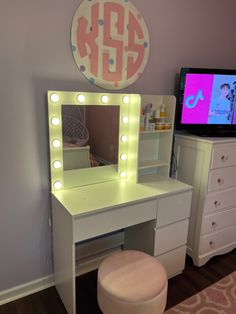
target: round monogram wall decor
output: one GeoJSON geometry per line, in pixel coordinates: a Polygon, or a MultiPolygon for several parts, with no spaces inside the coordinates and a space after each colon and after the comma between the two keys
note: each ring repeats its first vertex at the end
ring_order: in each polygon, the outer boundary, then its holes
{"type": "Polygon", "coordinates": [[[149,54],[149,36],[147,27],[143,18],[137,9],[127,0],[84,0],[75,13],[72,24],[71,35],[72,52],[76,63],[79,69],[91,83],[106,89],[121,89],[127,87],[137,80],[144,70],[149,54]]]}

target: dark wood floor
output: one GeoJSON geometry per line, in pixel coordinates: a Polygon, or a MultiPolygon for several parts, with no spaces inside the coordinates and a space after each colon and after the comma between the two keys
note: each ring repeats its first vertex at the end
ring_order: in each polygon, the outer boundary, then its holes
{"type": "MultiPolygon", "coordinates": [[[[222,278],[236,269],[236,250],[234,250],[230,253],[212,258],[207,264],[199,268],[200,267],[193,266],[191,259],[187,257],[185,269],[183,273],[169,280],[168,285],[168,292],[167,309],[171,307],[196,293],[222,278]]],[[[65,314],[67,313],[54,287],[53,287],[13,302],[0,306],[0,314],[65,314]]],[[[96,271],[81,276],[77,280],[77,308],[79,314],[102,314],[98,307],[96,297],[96,271]]]]}

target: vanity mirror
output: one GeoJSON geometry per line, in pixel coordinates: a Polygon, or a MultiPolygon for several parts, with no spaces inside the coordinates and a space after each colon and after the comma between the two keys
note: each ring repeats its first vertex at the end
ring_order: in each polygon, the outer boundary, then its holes
{"type": "Polygon", "coordinates": [[[86,106],[62,105],[62,125],[63,147],[63,171],[68,170],[86,168],[116,164],[118,164],[118,149],[119,127],[119,106],[102,106],[96,105],[86,106]]]}
{"type": "Polygon", "coordinates": [[[51,171],[51,186],[52,190],[59,189],[63,189],[109,181],[110,180],[127,179],[137,182],[137,158],[139,127],[140,105],[140,96],[132,94],[108,94],[76,92],[48,91],[49,126],[50,155],[51,171]]]}

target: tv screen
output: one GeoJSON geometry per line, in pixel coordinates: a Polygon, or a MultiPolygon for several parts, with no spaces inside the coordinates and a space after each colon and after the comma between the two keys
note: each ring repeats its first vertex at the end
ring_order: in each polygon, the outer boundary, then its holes
{"type": "Polygon", "coordinates": [[[198,68],[181,68],[179,90],[177,99],[176,122],[176,129],[189,131],[204,135],[217,136],[223,135],[224,136],[233,135],[236,130],[236,70],[196,69],[198,68]]]}

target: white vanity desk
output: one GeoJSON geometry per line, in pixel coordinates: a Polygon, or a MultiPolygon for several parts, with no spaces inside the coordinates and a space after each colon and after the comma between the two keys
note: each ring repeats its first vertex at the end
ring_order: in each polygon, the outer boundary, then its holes
{"type": "MultiPolygon", "coordinates": [[[[171,260],[166,263],[173,263],[172,267],[181,269],[175,269],[176,273],[181,272],[184,266],[188,221],[191,197],[191,187],[178,181],[170,179],[159,181],[151,181],[139,184],[131,183],[125,180],[120,180],[91,185],[52,193],[54,261],[55,285],[68,312],[72,314],[76,314],[75,279],[75,244],[80,241],[92,238],[113,231],[136,225],[145,227],[139,231],[139,237],[149,242],[147,246],[148,251],[153,245],[153,256],[158,248],[155,248],[155,234],[158,230],[158,212],[162,209],[158,207],[158,202],[166,201],[165,212],[160,212],[161,219],[165,221],[166,228],[161,228],[164,233],[172,231],[177,234],[169,234],[168,238],[161,246],[167,246],[167,250],[171,260]],[[151,221],[152,225],[139,224],[151,221]],[[171,239],[171,248],[169,248],[169,239],[171,239]],[[151,244],[148,235],[152,238],[151,244]],[[173,212],[170,217],[170,210],[173,212]]],[[[132,233],[135,235],[136,229],[132,232],[132,228],[128,231],[127,240],[129,248],[138,248],[142,244],[138,238],[136,242],[132,239],[132,233]]],[[[125,247],[126,245],[126,235],[125,237],[125,247]]]]}
{"type": "MultiPolygon", "coordinates": [[[[140,132],[140,117],[141,107],[151,103],[156,110],[165,103],[166,117],[172,126],[174,121],[175,103],[175,96],[121,94],[107,94],[75,92],[48,91],[50,160],[52,203],[54,264],[55,285],[69,314],[76,314],[76,295],[75,278],[83,267],[81,248],[89,245],[90,251],[88,257],[94,257],[98,248],[97,242],[118,235],[122,235],[119,248],[140,250],[155,256],[164,266],[169,277],[175,276],[184,269],[192,187],[186,184],[169,178],[173,131],[173,127],[167,130],[140,132]],[[95,104],[104,108],[108,106],[119,106],[119,131],[117,135],[118,149],[117,164],[94,168],[69,170],[64,170],[63,149],[62,106],[66,105],[81,106],[91,106],[95,104]]],[[[115,252],[109,248],[109,254],[115,252]]]]}

